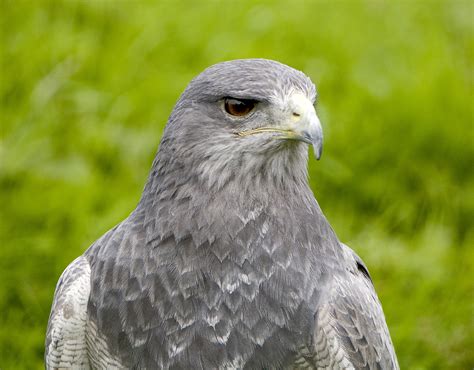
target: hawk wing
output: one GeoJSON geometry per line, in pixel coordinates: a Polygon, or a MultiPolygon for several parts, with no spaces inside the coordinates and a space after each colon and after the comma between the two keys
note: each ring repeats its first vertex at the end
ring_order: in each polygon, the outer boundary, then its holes
{"type": "Polygon", "coordinates": [[[48,325],[45,346],[45,364],[47,369],[67,368],[86,369],[90,368],[86,338],[87,305],[90,292],[90,267],[88,262],[85,257],[81,256],[74,260],[66,269],[61,276],[57,284],[48,325]]]}
{"type": "Polygon", "coordinates": [[[318,368],[341,369],[399,369],[394,350],[381,305],[376,294],[368,271],[361,259],[348,247],[342,244],[345,253],[353,262],[348,274],[337,274],[323,298],[316,316],[314,336],[315,361],[318,368]]]}

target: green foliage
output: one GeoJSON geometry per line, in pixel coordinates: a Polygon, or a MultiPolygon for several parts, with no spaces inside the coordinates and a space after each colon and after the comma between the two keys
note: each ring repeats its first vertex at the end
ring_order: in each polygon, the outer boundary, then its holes
{"type": "Polygon", "coordinates": [[[368,264],[385,311],[402,369],[469,369],[474,366],[472,317],[474,218],[472,71],[473,6],[470,1],[402,2],[368,1],[296,1],[197,2],[5,1],[0,2],[1,42],[1,140],[0,313],[0,368],[42,368],[44,334],[55,285],[62,270],[93,241],[129,214],[138,200],[168,114],[188,81],[205,67],[222,60],[251,57],[264,57],[279,60],[306,72],[316,82],[320,95],[318,109],[325,131],[325,152],[320,162],[310,161],[311,182],[317,197],[340,238],[354,248],[368,264]]]}

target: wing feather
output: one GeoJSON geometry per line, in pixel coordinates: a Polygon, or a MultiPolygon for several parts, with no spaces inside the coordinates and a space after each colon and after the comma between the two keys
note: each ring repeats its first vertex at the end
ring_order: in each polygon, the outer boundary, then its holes
{"type": "Polygon", "coordinates": [[[351,250],[347,247],[343,246],[353,262],[353,268],[346,274],[340,274],[336,275],[329,289],[326,293],[316,316],[316,323],[314,335],[315,359],[318,368],[343,369],[399,369],[394,350],[381,305],[376,294],[369,274],[361,259],[351,250]]]}
{"type": "Polygon", "coordinates": [[[59,279],[54,296],[51,312],[47,328],[45,362],[47,369],[73,368],[78,369],[86,369],[90,368],[86,339],[87,304],[90,292],[90,267],[88,262],[85,257],[81,256],[76,259],[68,266],[59,279]]]}

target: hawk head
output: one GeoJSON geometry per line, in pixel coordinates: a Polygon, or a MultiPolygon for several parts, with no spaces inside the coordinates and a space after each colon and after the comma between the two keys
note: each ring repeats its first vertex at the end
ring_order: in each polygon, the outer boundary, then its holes
{"type": "Polygon", "coordinates": [[[220,187],[230,179],[238,177],[243,180],[260,176],[271,177],[276,181],[297,177],[306,180],[307,144],[312,145],[316,159],[322,155],[322,129],[314,107],[316,96],[315,86],[305,74],[281,63],[263,59],[245,59],[219,63],[208,68],[190,82],[175,107],[166,127],[157,159],[161,156],[168,161],[162,168],[172,168],[169,162],[175,162],[185,171],[193,173],[211,185],[216,184],[220,187]]]}

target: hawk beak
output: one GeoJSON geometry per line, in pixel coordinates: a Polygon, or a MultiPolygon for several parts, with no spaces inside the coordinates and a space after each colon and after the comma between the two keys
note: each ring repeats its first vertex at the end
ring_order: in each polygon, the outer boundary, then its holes
{"type": "Polygon", "coordinates": [[[315,109],[311,101],[302,94],[296,93],[291,96],[289,104],[290,108],[291,116],[287,125],[292,134],[290,138],[299,140],[307,143],[313,146],[314,157],[319,160],[322,154],[323,144],[323,136],[322,127],[319,118],[317,117],[315,109]]]}
{"type": "Polygon", "coordinates": [[[295,138],[307,143],[313,146],[313,150],[315,158],[319,160],[322,154],[323,146],[323,138],[322,127],[313,107],[313,112],[309,114],[300,121],[292,130],[295,134],[295,138]]]}

